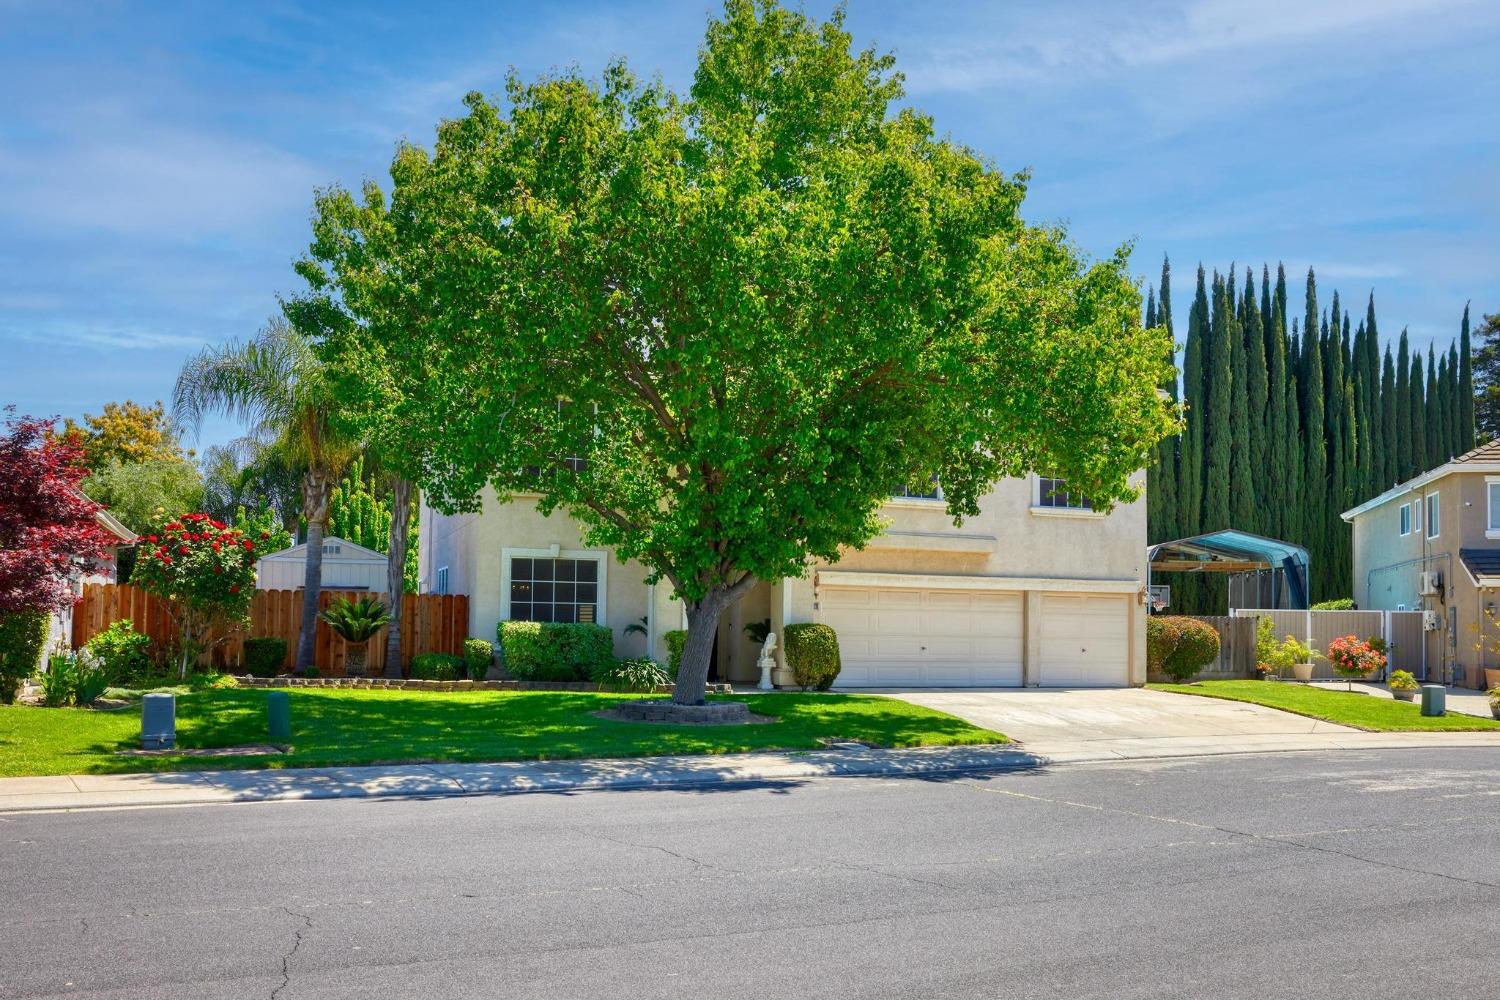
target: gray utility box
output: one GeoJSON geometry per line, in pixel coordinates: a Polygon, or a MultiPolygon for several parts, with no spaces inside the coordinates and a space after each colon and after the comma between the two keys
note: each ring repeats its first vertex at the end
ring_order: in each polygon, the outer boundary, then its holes
{"type": "Polygon", "coordinates": [[[142,705],[141,728],[141,747],[148,750],[163,749],[172,749],[175,745],[175,695],[168,693],[149,693],[144,696],[142,705]]]}
{"type": "Polygon", "coordinates": [[[1446,689],[1440,684],[1423,684],[1421,688],[1421,716],[1428,716],[1439,717],[1445,715],[1446,689]]]}

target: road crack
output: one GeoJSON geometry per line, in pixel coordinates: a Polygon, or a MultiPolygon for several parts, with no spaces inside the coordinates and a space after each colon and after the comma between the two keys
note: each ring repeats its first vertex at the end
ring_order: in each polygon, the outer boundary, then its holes
{"type": "Polygon", "coordinates": [[[304,934],[313,928],[312,921],[309,915],[293,912],[289,908],[283,907],[284,912],[289,916],[304,921],[303,926],[295,930],[292,946],[281,959],[282,982],[270,993],[270,1000],[276,1000],[289,984],[290,978],[290,962],[300,948],[303,941],[304,934]]]}

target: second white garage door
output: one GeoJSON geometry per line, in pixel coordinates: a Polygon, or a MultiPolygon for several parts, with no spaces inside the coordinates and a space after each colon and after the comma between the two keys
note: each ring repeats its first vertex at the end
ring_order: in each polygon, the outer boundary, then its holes
{"type": "Polygon", "coordinates": [[[1048,595],[1041,597],[1042,611],[1038,684],[1045,687],[1086,687],[1125,686],[1128,682],[1130,604],[1126,596],[1104,595],[1048,595]]]}
{"type": "Polygon", "coordinates": [[[829,587],[821,592],[816,620],[832,626],[838,635],[842,664],[837,687],[1000,687],[1021,685],[1024,638],[1022,594],[980,591],[829,587]]]}

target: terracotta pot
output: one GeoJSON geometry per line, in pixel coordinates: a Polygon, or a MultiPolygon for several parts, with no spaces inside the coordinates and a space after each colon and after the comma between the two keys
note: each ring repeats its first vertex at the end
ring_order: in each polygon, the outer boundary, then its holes
{"type": "Polygon", "coordinates": [[[1393,688],[1389,690],[1394,699],[1407,702],[1413,702],[1419,689],[1401,689],[1393,688]]]}
{"type": "Polygon", "coordinates": [[[1295,680],[1301,682],[1309,682],[1312,680],[1313,666],[1312,662],[1294,664],[1292,669],[1295,680]]]}
{"type": "Polygon", "coordinates": [[[1500,669],[1484,668],[1485,688],[1487,690],[1500,687],[1500,669]]]}

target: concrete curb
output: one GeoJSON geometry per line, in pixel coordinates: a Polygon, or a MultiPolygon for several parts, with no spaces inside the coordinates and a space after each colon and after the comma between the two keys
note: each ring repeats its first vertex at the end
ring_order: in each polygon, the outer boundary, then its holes
{"type": "Polygon", "coordinates": [[[832,777],[916,777],[1032,769],[1046,766],[1271,753],[1500,747],[1500,734],[1460,733],[1348,733],[1130,739],[886,750],[851,744],[814,751],[617,759],[180,772],[153,774],[49,776],[0,779],[0,814],[12,813],[348,798],[426,798],[551,792],[695,789],[781,783],[832,777]]]}
{"type": "Polygon", "coordinates": [[[612,790],[695,788],[783,782],[842,776],[913,776],[1034,768],[1046,763],[1035,754],[1004,745],[886,750],[850,745],[803,752],[558,761],[176,772],[171,773],[0,778],[0,813],[343,798],[428,797],[612,790]]]}

